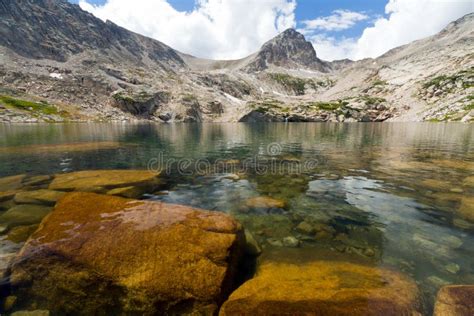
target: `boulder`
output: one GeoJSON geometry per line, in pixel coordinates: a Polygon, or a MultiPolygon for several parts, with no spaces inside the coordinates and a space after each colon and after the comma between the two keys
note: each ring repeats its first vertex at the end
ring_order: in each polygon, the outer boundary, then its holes
{"type": "Polygon", "coordinates": [[[438,293],[434,311],[434,316],[469,316],[474,315],[474,285],[448,285],[441,288],[438,293]]]}
{"type": "Polygon", "coordinates": [[[245,202],[245,206],[247,209],[260,210],[283,209],[287,206],[285,201],[267,196],[261,196],[257,197],[251,198],[245,202]]]}
{"type": "Polygon", "coordinates": [[[15,203],[20,204],[34,204],[54,206],[59,199],[65,194],[65,192],[43,189],[34,191],[26,191],[17,193],[14,198],[15,203]]]}
{"type": "Polygon", "coordinates": [[[83,171],[61,174],[56,175],[54,179],[49,186],[49,190],[70,191],[79,191],[88,192],[105,193],[115,188],[121,188],[133,186],[137,187],[146,188],[152,191],[160,184],[159,173],[145,170],[86,170],[88,171],[83,171]]]}
{"type": "Polygon", "coordinates": [[[19,175],[11,176],[0,178],[0,191],[13,191],[19,189],[23,186],[22,181],[25,179],[26,175],[23,174],[19,175]]]}
{"type": "Polygon", "coordinates": [[[43,218],[53,209],[45,206],[25,204],[23,205],[14,206],[0,216],[0,222],[6,225],[10,229],[13,227],[25,225],[31,225],[40,223],[43,218]]]}
{"type": "Polygon", "coordinates": [[[389,270],[343,262],[321,261],[316,261],[299,265],[273,262],[269,261],[259,267],[256,277],[248,281],[231,294],[220,310],[220,315],[351,315],[413,315],[420,311],[418,290],[415,283],[400,273],[389,270]]]}
{"type": "Polygon", "coordinates": [[[243,231],[239,223],[226,214],[159,202],[133,200],[107,195],[81,192],[67,193],[57,204],[54,210],[41,224],[22,249],[11,269],[12,294],[18,297],[18,308],[27,309],[37,308],[49,310],[54,314],[178,314],[194,312],[205,314],[214,314],[234,286],[234,279],[245,241],[243,231]]]}
{"type": "Polygon", "coordinates": [[[461,204],[458,213],[461,217],[468,221],[473,222],[474,222],[474,197],[472,196],[464,196],[461,200],[461,204]]]}

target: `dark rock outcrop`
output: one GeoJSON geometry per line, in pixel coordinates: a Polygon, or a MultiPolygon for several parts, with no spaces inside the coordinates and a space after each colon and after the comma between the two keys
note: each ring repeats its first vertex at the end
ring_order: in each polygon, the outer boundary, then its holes
{"type": "Polygon", "coordinates": [[[109,21],[105,22],[82,10],[78,5],[72,4],[64,0],[7,0],[0,2],[0,46],[6,47],[27,58],[43,59],[44,58],[59,61],[65,61],[72,55],[78,54],[86,50],[98,50],[105,54],[118,55],[141,64],[142,58],[146,57],[168,68],[184,67],[184,62],[173,49],[155,40],[134,33],[116,25],[109,21]]]}
{"type": "Polygon", "coordinates": [[[330,66],[325,62],[321,61],[317,56],[316,52],[312,44],[306,40],[304,36],[293,29],[288,29],[263,45],[252,62],[248,64],[247,69],[249,72],[266,70],[270,64],[277,66],[288,68],[305,68],[323,72],[327,72],[330,70],[330,66]]]}

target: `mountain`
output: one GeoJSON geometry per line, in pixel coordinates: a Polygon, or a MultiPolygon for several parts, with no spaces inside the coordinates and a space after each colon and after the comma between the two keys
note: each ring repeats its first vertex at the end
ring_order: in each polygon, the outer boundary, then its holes
{"type": "Polygon", "coordinates": [[[144,58],[148,58],[152,61],[167,67],[185,67],[184,62],[174,50],[159,42],[131,32],[114,24],[110,21],[104,22],[67,1],[41,0],[25,0],[15,1],[7,0],[0,3],[0,45],[7,48],[24,57],[36,59],[49,59],[61,62],[65,61],[70,57],[88,50],[98,50],[103,54],[118,55],[138,63],[142,62],[144,58]]]}
{"type": "Polygon", "coordinates": [[[272,65],[285,68],[303,68],[315,70],[323,72],[329,72],[330,68],[328,64],[322,61],[318,58],[315,50],[312,44],[306,40],[304,36],[293,29],[288,29],[271,40],[265,43],[253,59],[247,66],[248,71],[260,71],[268,69],[272,65]]]}
{"type": "Polygon", "coordinates": [[[13,122],[68,121],[152,120],[161,122],[291,121],[314,121],[457,120],[470,121],[474,116],[473,109],[473,13],[452,23],[437,35],[394,49],[378,58],[353,62],[348,60],[326,62],[319,59],[313,46],[303,35],[292,29],[287,30],[266,43],[254,54],[238,60],[207,60],[181,53],[160,42],[129,31],[108,21],[104,22],[65,0],[7,0],[0,2],[0,121],[13,122]]]}

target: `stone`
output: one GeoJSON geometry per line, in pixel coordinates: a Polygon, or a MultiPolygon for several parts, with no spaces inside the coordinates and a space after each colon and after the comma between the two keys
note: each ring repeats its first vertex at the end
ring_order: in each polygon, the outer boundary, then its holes
{"type": "Polygon", "coordinates": [[[49,316],[50,314],[51,313],[47,310],[34,310],[30,311],[18,311],[11,314],[11,316],[49,316]]]}
{"type": "Polygon", "coordinates": [[[160,184],[159,173],[145,170],[86,170],[88,171],[83,171],[61,174],[56,175],[54,179],[49,186],[49,190],[70,191],[78,191],[89,192],[104,193],[113,189],[133,186],[146,188],[152,192],[160,184]]]}
{"type": "Polygon", "coordinates": [[[412,315],[420,312],[419,293],[415,282],[404,275],[395,271],[343,262],[331,261],[315,261],[297,265],[269,261],[260,266],[255,277],[246,282],[230,295],[229,299],[222,306],[220,315],[348,315],[412,315]]]}
{"type": "Polygon", "coordinates": [[[461,201],[461,204],[458,211],[458,215],[464,219],[471,222],[474,222],[474,196],[464,196],[461,201]]]}
{"type": "Polygon", "coordinates": [[[463,185],[469,187],[474,187],[474,176],[469,176],[471,177],[466,177],[463,182],[463,185]]]}
{"type": "Polygon", "coordinates": [[[53,177],[49,175],[41,175],[37,176],[33,176],[28,178],[23,181],[23,184],[26,186],[36,186],[45,184],[49,182],[50,182],[53,177]]]}
{"type": "Polygon", "coordinates": [[[452,263],[450,263],[445,266],[446,271],[447,271],[453,274],[457,274],[460,270],[460,266],[458,264],[452,263]]]}
{"type": "Polygon", "coordinates": [[[106,193],[106,194],[110,195],[119,196],[127,198],[138,198],[142,196],[145,192],[144,192],[143,188],[131,186],[127,187],[119,188],[116,188],[111,190],[106,193]]]}
{"type": "Polygon", "coordinates": [[[246,241],[245,250],[246,254],[253,256],[258,256],[262,253],[262,249],[258,243],[255,239],[251,232],[246,229],[244,231],[245,233],[245,237],[246,241]]]}
{"type": "Polygon", "coordinates": [[[274,247],[283,247],[283,243],[279,239],[273,238],[268,238],[267,240],[268,244],[269,244],[274,247]]]}
{"type": "Polygon", "coordinates": [[[18,192],[19,191],[3,191],[5,192],[0,192],[0,202],[4,202],[13,199],[14,197],[18,192]]]}
{"type": "Polygon", "coordinates": [[[308,235],[311,235],[315,233],[315,229],[310,223],[303,221],[297,225],[296,230],[301,233],[308,235]]]}
{"type": "Polygon", "coordinates": [[[288,237],[283,238],[282,242],[285,247],[294,248],[295,248],[299,247],[300,241],[296,238],[292,236],[288,236],[288,237]]]}
{"type": "Polygon", "coordinates": [[[434,312],[434,316],[469,316],[474,315],[474,285],[449,285],[441,288],[438,293],[435,305],[434,312]]]}
{"type": "Polygon", "coordinates": [[[24,174],[20,174],[22,175],[18,175],[0,178],[0,191],[12,191],[20,189],[23,185],[22,183],[23,179],[27,176],[24,174]]]}
{"type": "Polygon", "coordinates": [[[15,203],[20,204],[36,204],[43,205],[54,206],[59,199],[66,193],[64,192],[44,189],[33,191],[25,191],[17,193],[14,198],[15,203]]]}
{"type": "Polygon", "coordinates": [[[17,300],[17,297],[15,296],[10,296],[12,295],[8,296],[4,299],[3,308],[3,310],[8,312],[9,311],[13,308],[17,300]]]}
{"type": "Polygon", "coordinates": [[[39,153],[45,153],[49,154],[52,153],[71,152],[94,151],[99,150],[114,149],[119,148],[124,145],[119,142],[115,142],[106,141],[102,142],[79,142],[75,143],[53,144],[44,144],[36,145],[20,146],[4,147],[0,148],[0,154],[28,154],[32,152],[39,153]]]}
{"type": "Polygon", "coordinates": [[[6,239],[12,242],[17,243],[25,242],[33,233],[38,227],[38,225],[30,225],[28,226],[18,226],[11,229],[8,234],[6,239]]]}
{"type": "Polygon", "coordinates": [[[248,199],[245,203],[246,206],[251,209],[282,209],[286,208],[286,202],[282,200],[273,198],[268,196],[259,196],[261,197],[256,197],[248,199]]]}
{"type": "Polygon", "coordinates": [[[19,205],[12,208],[7,211],[0,216],[0,222],[4,223],[9,229],[17,226],[37,224],[53,209],[45,206],[25,204],[23,205],[19,205]]]}
{"type": "Polygon", "coordinates": [[[244,246],[244,235],[241,225],[227,214],[160,202],[132,200],[113,196],[82,192],[67,193],[59,200],[54,210],[41,224],[39,228],[27,241],[11,269],[11,279],[12,294],[18,296],[19,308],[26,309],[36,308],[49,310],[53,314],[184,314],[192,312],[206,314],[216,313],[218,307],[233,288],[237,268],[244,246]]]}

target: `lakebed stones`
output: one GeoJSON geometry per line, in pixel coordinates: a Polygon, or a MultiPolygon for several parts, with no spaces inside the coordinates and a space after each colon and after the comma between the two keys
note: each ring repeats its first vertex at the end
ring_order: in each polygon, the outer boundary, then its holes
{"type": "Polygon", "coordinates": [[[26,191],[17,193],[14,198],[15,203],[20,204],[36,204],[43,205],[54,206],[59,199],[65,194],[65,192],[43,189],[33,191],[26,191]]]}
{"type": "Polygon", "coordinates": [[[261,196],[252,198],[246,200],[242,209],[243,212],[248,212],[252,211],[269,213],[274,212],[280,212],[284,210],[287,206],[286,202],[283,200],[277,199],[267,196],[261,196]]]}
{"type": "Polygon", "coordinates": [[[221,308],[220,315],[323,315],[418,315],[421,309],[418,299],[419,295],[417,287],[413,281],[401,274],[394,271],[342,262],[319,261],[299,265],[271,262],[264,263],[260,266],[255,278],[248,281],[235,291],[231,295],[221,308]]]}
{"type": "Polygon", "coordinates": [[[53,212],[41,223],[40,227],[28,240],[11,269],[12,294],[18,297],[18,308],[26,309],[37,308],[50,310],[54,314],[78,313],[83,314],[146,314],[199,312],[205,314],[213,314],[233,287],[233,282],[245,238],[240,224],[226,214],[195,209],[189,207],[158,202],[147,202],[91,193],[73,192],[60,199],[53,212]]]}
{"type": "Polygon", "coordinates": [[[464,196],[461,201],[461,205],[458,211],[459,215],[466,220],[471,222],[474,223],[474,197],[470,196],[464,196]]]}
{"type": "Polygon", "coordinates": [[[8,229],[18,226],[38,224],[52,209],[52,208],[45,206],[29,204],[25,204],[12,207],[7,211],[0,215],[0,223],[4,223],[8,229]]]}
{"type": "Polygon", "coordinates": [[[68,191],[77,191],[101,193],[105,193],[113,189],[131,187],[137,187],[144,188],[148,191],[152,191],[158,187],[161,183],[160,174],[155,172],[144,170],[88,170],[86,171],[81,171],[56,175],[54,179],[49,186],[49,190],[68,191]]]}
{"type": "Polygon", "coordinates": [[[435,305],[434,316],[469,316],[474,315],[474,285],[448,285],[441,288],[437,295],[437,299],[435,305]]]}

